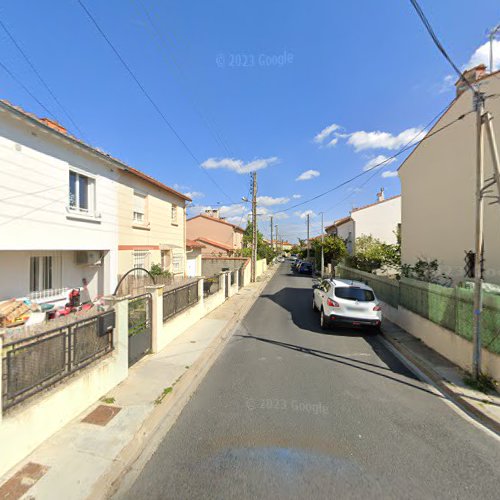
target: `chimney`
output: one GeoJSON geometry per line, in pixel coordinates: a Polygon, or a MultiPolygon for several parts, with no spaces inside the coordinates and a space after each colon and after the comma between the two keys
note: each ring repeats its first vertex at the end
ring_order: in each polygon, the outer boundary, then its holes
{"type": "Polygon", "coordinates": [[[384,190],[383,186],[377,194],[377,201],[380,202],[384,201],[385,199],[384,190]]]}
{"type": "Polygon", "coordinates": [[[61,133],[66,134],[67,134],[67,129],[57,122],[57,121],[44,117],[45,118],[40,118],[40,121],[51,128],[61,133]]]}
{"type": "Polygon", "coordinates": [[[455,83],[456,91],[456,97],[460,96],[464,91],[468,89],[468,85],[464,81],[464,79],[472,85],[486,75],[486,67],[483,63],[470,69],[463,72],[462,75],[463,78],[457,79],[459,80],[455,83]]]}
{"type": "Polygon", "coordinates": [[[215,218],[220,219],[220,210],[218,209],[206,209],[205,211],[205,215],[215,218]]]}

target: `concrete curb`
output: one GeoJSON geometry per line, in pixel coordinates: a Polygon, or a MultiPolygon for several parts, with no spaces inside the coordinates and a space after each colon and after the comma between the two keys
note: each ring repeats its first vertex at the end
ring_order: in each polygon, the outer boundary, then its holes
{"type": "Polygon", "coordinates": [[[478,408],[471,404],[459,394],[452,390],[439,373],[433,369],[433,367],[410,349],[384,332],[382,328],[381,333],[384,339],[388,342],[405,358],[419,370],[451,401],[463,411],[486,427],[500,437],[500,423],[483,413],[478,408]]]}
{"type": "Polygon", "coordinates": [[[240,321],[249,311],[279,268],[279,266],[269,268],[253,292],[228,322],[217,337],[212,341],[205,351],[185,373],[176,385],[175,389],[165,402],[157,406],[147,417],[132,438],[124,447],[115,459],[113,466],[100,477],[93,486],[89,499],[105,499],[113,497],[118,497],[128,489],[140,473],[164,437],[173,425],[187,403],[232,336],[233,332],[240,321]]]}

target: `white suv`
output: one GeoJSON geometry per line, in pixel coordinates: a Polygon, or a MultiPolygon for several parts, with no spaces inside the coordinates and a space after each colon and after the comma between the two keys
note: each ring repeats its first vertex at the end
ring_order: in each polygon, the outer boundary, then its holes
{"type": "Polygon", "coordinates": [[[364,283],[350,280],[332,279],[327,279],[313,285],[313,309],[320,312],[320,323],[322,330],[334,325],[368,326],[379,329],[382,321],[382,311],[378,300],[375,295],[374,291],[364,283]]]}

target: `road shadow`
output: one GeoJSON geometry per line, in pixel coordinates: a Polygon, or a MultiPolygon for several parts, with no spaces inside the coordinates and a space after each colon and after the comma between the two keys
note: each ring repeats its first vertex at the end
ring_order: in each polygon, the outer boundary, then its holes
{"type": "MultiPolygon", "coordinates": [[[[388,368],[352,358],[347,356],[343,356],[295,344],[292,344],[266,338],[250,335],[237,335],[243,340],[253,340],[296,351],[329,361],[338,364],[366,372],[398,383],[440,398],[445,398],[440,394],[436,393],[422,386],[403,380],[391,375],[396,373],[417,381],[420,380],[396,358],[390,352],[386,350],[382,359],[388,368]],[[390,364],[385,361],[388,360],[390,364]]],[[[383,350],[384,348],[381,344],[379,349],[383,350]]],[[[376,353],[380,358],[380,353],[376,353]]]]}
{"type": "MultiPolygon", "coordinates": [[[[264,294],[260,296],[272,301],[290,313],[293,323],[302,330],[319,335],[326,335],[350,337],[356,337],[361,338],[368,343],[375,354],[387,367],[388,371],[400,374],[412,379],[418,380],[414,373],[410,370],[391,352],[387,348],[373,331],[365,329],[361,327],[333,327],[327,330],[321,329],[319,322],[319,313],[312,310],[312,301],[313,295],[312,288],[300,288],[286,287],[273,294],[264,294]]],[[[332,353],[323,352],[310,349],[318,354],[325,355],[330,357],[335,356],[337,360],[343,357],[332,353]]],[[[366,363],[346,357],[346,361],[354,361],[359,365],[366,363]]],[[[380,369],[380,365],[375,365],[368,363],[367,365],[380,369]]]]}
{"type": "Polygon", "coordinates": [[[288,311],[291,315],[293,323],[299,328],[311,332],[323,335],[357,336],[372,335],[368,330],[356,327],[333,327],[328,330],[321,329],[320,324],[319,313],[312,310],[312,305],[313,293],[312,288],[302,288],[286,287],[273,294],[262,294],[261,297],[269,299],[288,311]]]}

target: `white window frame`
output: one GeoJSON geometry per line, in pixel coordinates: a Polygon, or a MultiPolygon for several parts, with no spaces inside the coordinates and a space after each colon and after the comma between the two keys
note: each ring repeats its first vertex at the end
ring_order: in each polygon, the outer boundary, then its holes
{"type": "Polygon", "coordinates": [[[148,225],[147,212],[147,205],[148,199],[147,194],[137,191],[133,191],[133,223],[137,225],[146,226],[148,225]],[[137,196],[143,198],[144,203],[142,212],[136,210],[136,204],[135,202],[137,196]]]}
{"type": "Polygon", "coordinates": [[[29,267],[29,289],[30,293],[61,288],[62,279],[61,274],[61,256],[56,254],[36,254],[30,256],[29,267]]]}
{"type": "Polygon", "coordinates": [[[91,216],[95,216],[96,210],[96,180],[95,176],[90,175],[87,173],[71,167],[68,174],[68,210],[72,213],[74,213],[91,216]],[[80,184],[79,180],[81,177],[87,179],[87,208],[82,208],[80,205],[81,201],[80,196],[80,184]],[[71,180],[72,173],[76,177],[75,184],[75,196],[74,205],[72,205],[71,180]]]}
{"type": "Polygon", "coordinates": [[[147,250],[133,250],[132,256],[133,258],[133,267],[134,269],[141,268],[148,269],[149,265],[149,258],[150,252],[147,250]]]}
{"type": "Polygon", "coordinates": [[[174,252],[172,256],[172,273],[175,274],[179,274],[184,273],[184,254],[180,252],[174,252]]]}
{"type": "Polygon", "coordinates": [[[172,225],[178,225],[178,205],[172,203],[171,208],[171,221],[172,225]]]}

